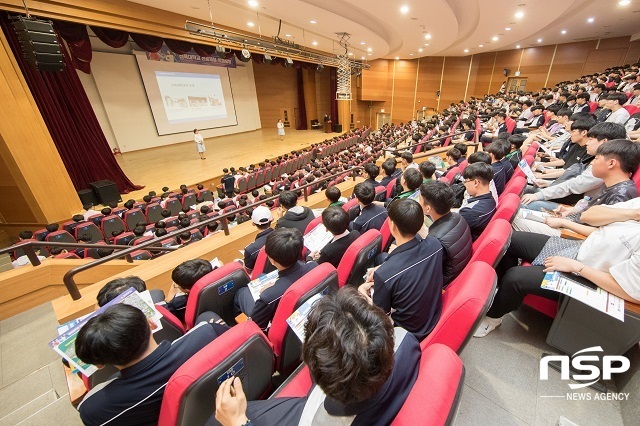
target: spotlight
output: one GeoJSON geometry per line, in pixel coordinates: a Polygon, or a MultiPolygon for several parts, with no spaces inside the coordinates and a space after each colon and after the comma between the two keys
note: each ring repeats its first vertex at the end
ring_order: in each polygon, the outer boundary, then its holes
{"type": "Polygon", "coordinates": [[[251,58],[251,54],[246,48],[241,50],[240,55],[237,55],[239,60],[243,62],[248,62],[251,58]]]}
{"type": "Polygon", "coordinates": [[[270,64],[272,62],[272,58],[270,54],[266,53],[265,52],[263,62],[266,64],[270,64]]]}
{"type": "Polygon", "coordinates": [[[215,56],[222,59],[226,57],[227,52],[225,48],[221,46],[216,46],[215,53],[214,51],[214,56],[215,56]]]}
{"type": "Polygon", "coordinates": [[[290,58],[285,58],[284,64],[284,67],[289,67],[293,66],[293,60],[290,58]]]}
{"type": "Polygon", "coordinates": [[[317,64],[316,71],[317,72],[319,73],[323,71],[324,67],[322,64],[317,64]]]}

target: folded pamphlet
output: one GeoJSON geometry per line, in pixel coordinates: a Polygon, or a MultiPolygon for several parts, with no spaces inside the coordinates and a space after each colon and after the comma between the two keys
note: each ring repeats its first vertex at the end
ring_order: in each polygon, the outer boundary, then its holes
{"type": "Polygon", "coordinates": [[[263,290],[269,286],[273,285],[278,278],[278,269],[267,274],[263,275],[252,281],[248,283],[248,287],[255,302],[259,299],[261,294],[263,290]]]}
{"type": "Polygon", "coordinates": [[[293,312],[291,316],[286,320],[288,324],[302,343],[305,341],[305,337],[304,330],[307,320],[307,319],[312,307],[323,297],[323,293],[318,293],[313,296],[309,299],[301,306],[297,310],[293,312]]]}
{"type": "Polygon", "coordinates": [[[311,252],[318,252],[323,248],[333,239],[333,235],[327,230],[323,224],[319,224],[304,236],[304,246],[311,252]]]}

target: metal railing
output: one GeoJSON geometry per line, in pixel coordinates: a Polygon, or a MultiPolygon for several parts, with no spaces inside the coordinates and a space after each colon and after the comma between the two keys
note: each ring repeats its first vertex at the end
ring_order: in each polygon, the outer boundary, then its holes
{"type": "MultiPolygon", "coordinates": [[[[133,251],[145,249],[151,249],[154,244],[158,244],[160,241],[179,236],[182,233],[198,228],[202,227],[214,222],[219,222],[225,235],[229,235],[229,223],[227,218],[270,201],[275,201],[280,195],[275,195],[255,203],[237,209],[218,216],[216,216],[166,234],[160,238],[156,238],[142,243],[135,246],[128,246],[124,249],[86,264],[71,269],[63,276],[63,281],[73,300],[77,300],[82,297],[74,280],[74,276],[79,273],[110,261],[117,258],[128,255],[133,251]]],[[[292,190],[293,192],[302,191],[306,202],[308,199],[307,188],[329,181],[345,174],[350,175],[355,182],[356,175],[355,171],[362,170],[363,166],[359,165],[338,173],[327,176],[311,182],[292,190]]],[[[168,250],[170,247],[161,247],[154,251],[168,250]]],[[[59,245],[62,243],[45,243],[49,246],[59,245]]],[[[110,248],[115,247],[107,244],[105,247],[110,248]]],[[[90,248],[96,248],[95,244],[90,248]]],[[[12,246],[13,251],[16,246],[12,246]]]]}
{"type": "Polygon", "coordinates": [[[405,147],[401,149],[393,148],[385,148],[384,151],[388,152],[397,153],[403,151],[410,150],[418,146],[420,146],[440,140],[445,140],[451,137],[462,135],[473,130],[467,130],[469,131],[464,131],[442,136],[437,138],[431,138],[425,141],[416,143],[405,147]]]}

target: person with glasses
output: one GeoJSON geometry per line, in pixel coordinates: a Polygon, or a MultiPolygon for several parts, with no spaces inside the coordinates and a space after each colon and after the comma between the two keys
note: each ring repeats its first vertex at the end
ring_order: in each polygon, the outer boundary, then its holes
{"type": "Polygon", "coordinates": [[[493,170],[491,166],[483,162],[479,162],[468,165],[463,173],[465,190],[469,193],[470,198],[466,199],[458,212],[467,222],[471,232],[472,240],[476,240],[484,230],[495,213],[496,209],[496,202],[490,190],[490,186],[493,176],[493,170]]]}

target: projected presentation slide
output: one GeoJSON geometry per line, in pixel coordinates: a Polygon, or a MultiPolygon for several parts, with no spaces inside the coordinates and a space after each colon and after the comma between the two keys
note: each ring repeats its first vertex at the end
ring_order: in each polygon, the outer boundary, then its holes
{"type": "Polygon", "coordinates": [[[198,121],[204,119],[225,119],[227,115],[222,87],[219,75],[201,74],[179,73],[156,71],[155,74],[167,117],[170,124],[198,121]]]}
{"type": "Polygon", "coordinates": [[[149,60],[143,55],[135,54],[156,126],[159,135],[187,132],[191,132],[194,128],[205,129],[237,125],[237,121],[234,102],[227,68],[207,65],[199,65],[149,60]]]}

